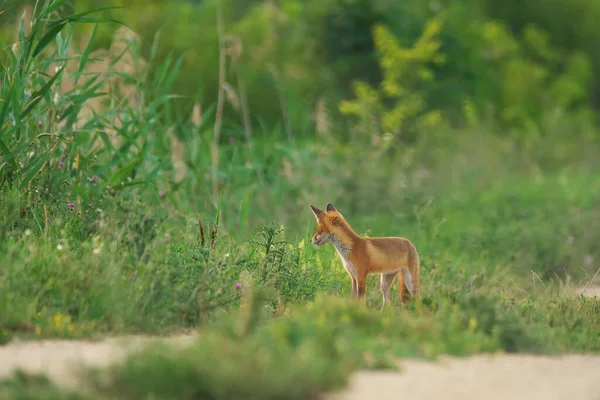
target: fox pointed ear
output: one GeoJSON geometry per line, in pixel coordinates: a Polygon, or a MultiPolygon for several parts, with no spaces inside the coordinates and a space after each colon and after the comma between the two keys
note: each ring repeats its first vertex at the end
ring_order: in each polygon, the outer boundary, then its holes
{"type": "Polygon", "coordinates": [[[313,213],[317,218],[324,213],[323,212],[323,211],[317,208],[312,205],[310,205],[311,209],[312,209],[313,213]]]}
{"type": "Polygon", "coordinates": [[[332,203],[328,203],[326,207],[327,212],[337,212],[337,210],[333,205],[332,203]]]}

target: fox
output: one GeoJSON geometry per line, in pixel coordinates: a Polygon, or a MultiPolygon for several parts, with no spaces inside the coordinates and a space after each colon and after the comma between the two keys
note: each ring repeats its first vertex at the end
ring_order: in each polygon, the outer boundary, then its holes
{"type": "Polygon", "coordinates": [[[380,288],[383,298],[381,312],[390,302],[390,290],[395,277],[398,276],[398,298],[401,304],[405,304],[404,300],[420,297],[419,277],[420,269],[420,259],[416,248],[409,239],[401,237],[363,237],[357,234],[339,211],[329,201],[325,211],[310,205],[317,222],[317,231],[311,239],[311,245],[316,246],[321,246],[327,243],[332,243],[352,281],[352,298],[366,301],[366,283],[367,275],[377,273],[381,274],[380,288]]]}

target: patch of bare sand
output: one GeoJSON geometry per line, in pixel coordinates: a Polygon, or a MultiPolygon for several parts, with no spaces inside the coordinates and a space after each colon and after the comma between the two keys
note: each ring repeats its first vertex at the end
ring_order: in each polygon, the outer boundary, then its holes
{"type": "Polygon", "coordinates": [[[442,357],[436,362],[405,360],[400,361],[401,372],[377,371],[360,371],[353,375],[349,385],[343,392],[328,394],[326,400],[345,400],[372,399],[383,400],[404,398],[408,399],[457,400],[473,399],[492,400],[529,400],[533,399],[556,400],[600,400],[600,356],[572,355],[557,357],[502,354],[504,355],[478,355],[466,358],[442,357]]]}
{"type": "Polygon", "coordinates": [[[578,288],[576,291],[577,294],[582,294],[585,296],[593,297],[592,296],[600,297],[600,286],[590,286],[586,287],[578,288]]]}

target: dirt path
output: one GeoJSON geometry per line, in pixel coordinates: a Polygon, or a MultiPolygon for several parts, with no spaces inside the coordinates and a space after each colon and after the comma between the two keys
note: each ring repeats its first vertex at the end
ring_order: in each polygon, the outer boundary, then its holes
{"type": "Polygon", "coordinates": [[[554,357],[523,355],[477,355],[466,358],[442,357],[436,362],[405,360],[400,362],[401,372],[360,371],[352,377],[349,387],[340,393],[328,395],[327,400],[350,400],[367,399],[388,400],[404,398],[408,399],[455,400],[477,399],[486,400],[531,400],[535,399],[554,400],[600,400],[600,356],[571,355],[562,357],[554,357]]]}
{"type": "MultiPolygon", "coordinates": [[[[493,400],[498,399],[591,400],[600,400],[600,355],[569,355],[559,357],[499,354],[495,355],[478,355],[465,358],[442,357],[436,362],[413,360],[400,360],[400,371],[359,371],[352,376],[349,387],[339,393],[327,394],[327,400],[377,399],[382,400],[403,398],[420,399],[480,399],[493,400]]],[[[122,338],[111,338],[100,341],[84,341],[52,340],[28,342],[14,341],[0,348],[0,380],[10,376],[18,368],[31,373],[43,373],[56,382],[71,389],[78,385],[74,372],[81,363],[92,366],[103,367],[120,360],[132,350],[138,349],[154,340],[166,340],[176,345],[185,345],[194,339],[196,335],[182,335],[164,339],[134,336],[122,338]]],[[[587,296],[600,296],[600,287],[577,290],[587,296]]]]}
{"type": "Polygon", "coordinates": [[[77,379],[73,373],[81,364],[97,367],[104,367],[121,360],[130,352],[140,349],[153,341],[162,341],[167,340],[172,345],[184,345],[191,342],[197,335],[191,335],[172,336],[167,339],[139,336],[134,336],[115,338],[109,338],[98,341],[70,340],[46,340],[25,342],[17,341],[11,341],[8,345],[0,346],[0,380],[10,377],[17,368],[29,373],[42,373],[52,380],[72,389],[78,385],[77,379]]]}

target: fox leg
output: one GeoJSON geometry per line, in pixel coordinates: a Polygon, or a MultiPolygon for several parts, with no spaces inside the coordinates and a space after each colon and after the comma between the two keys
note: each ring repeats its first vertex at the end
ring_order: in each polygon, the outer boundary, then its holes
{"type": "Polygon", "coordinates": [[[403,304],[405,298],[411,299],[417,295],[418,295],[418,276],[411,272],[408,267],[402,267],[398,273],[398,281],[399,301],[403,304]]]}
{"type": "Polygon", "coordinates": [[[387,273],[389,274],[382,273],[380,283],[380,289],[383,296],[383,301],[381,309],[382,312],[386,304],[390,304],[390,290],[394,279],[396,274],[392,273],[387,273]]]}
{"type": "Polygon", "coordinates": [[[356,279],[357,285],[357,294],[358,298],[366,302],[366,295],[365,297],[366,291],[366,276],[359,275],[356,279]]]}
{"type": "Polygon", "coordinates": [[[413,288],[411,292],[412,297],[420,297],[420,281],[419,277],[420,271],[420,258],[415,248],[409,259],[409,266],[405,272],[410,274],[412,280],[413,288]]]}
{"type": "Polygon", "coordinates": [[[418,266],[415,270],[414,268],[412,272],[411,272],[413,284],[414,288],[412,294],[413,297],[420,297],[419,272],[418,266]]]}
{"type": "Polygon", "coordinates": [[[404,298],[407,290],[405,282],[404,274],[401,271],[397,273],[398,281],[397,279],[398,287],[398,299],[401,304],[405,303],[404,302],[404,298]]]}
{"type": "Polygon", "coordinates": [[[352,283],[352,289],[351,298],[354,299],[358,297],[358,287],[356,279],[352,276],[351,275],[352,283]]]}

